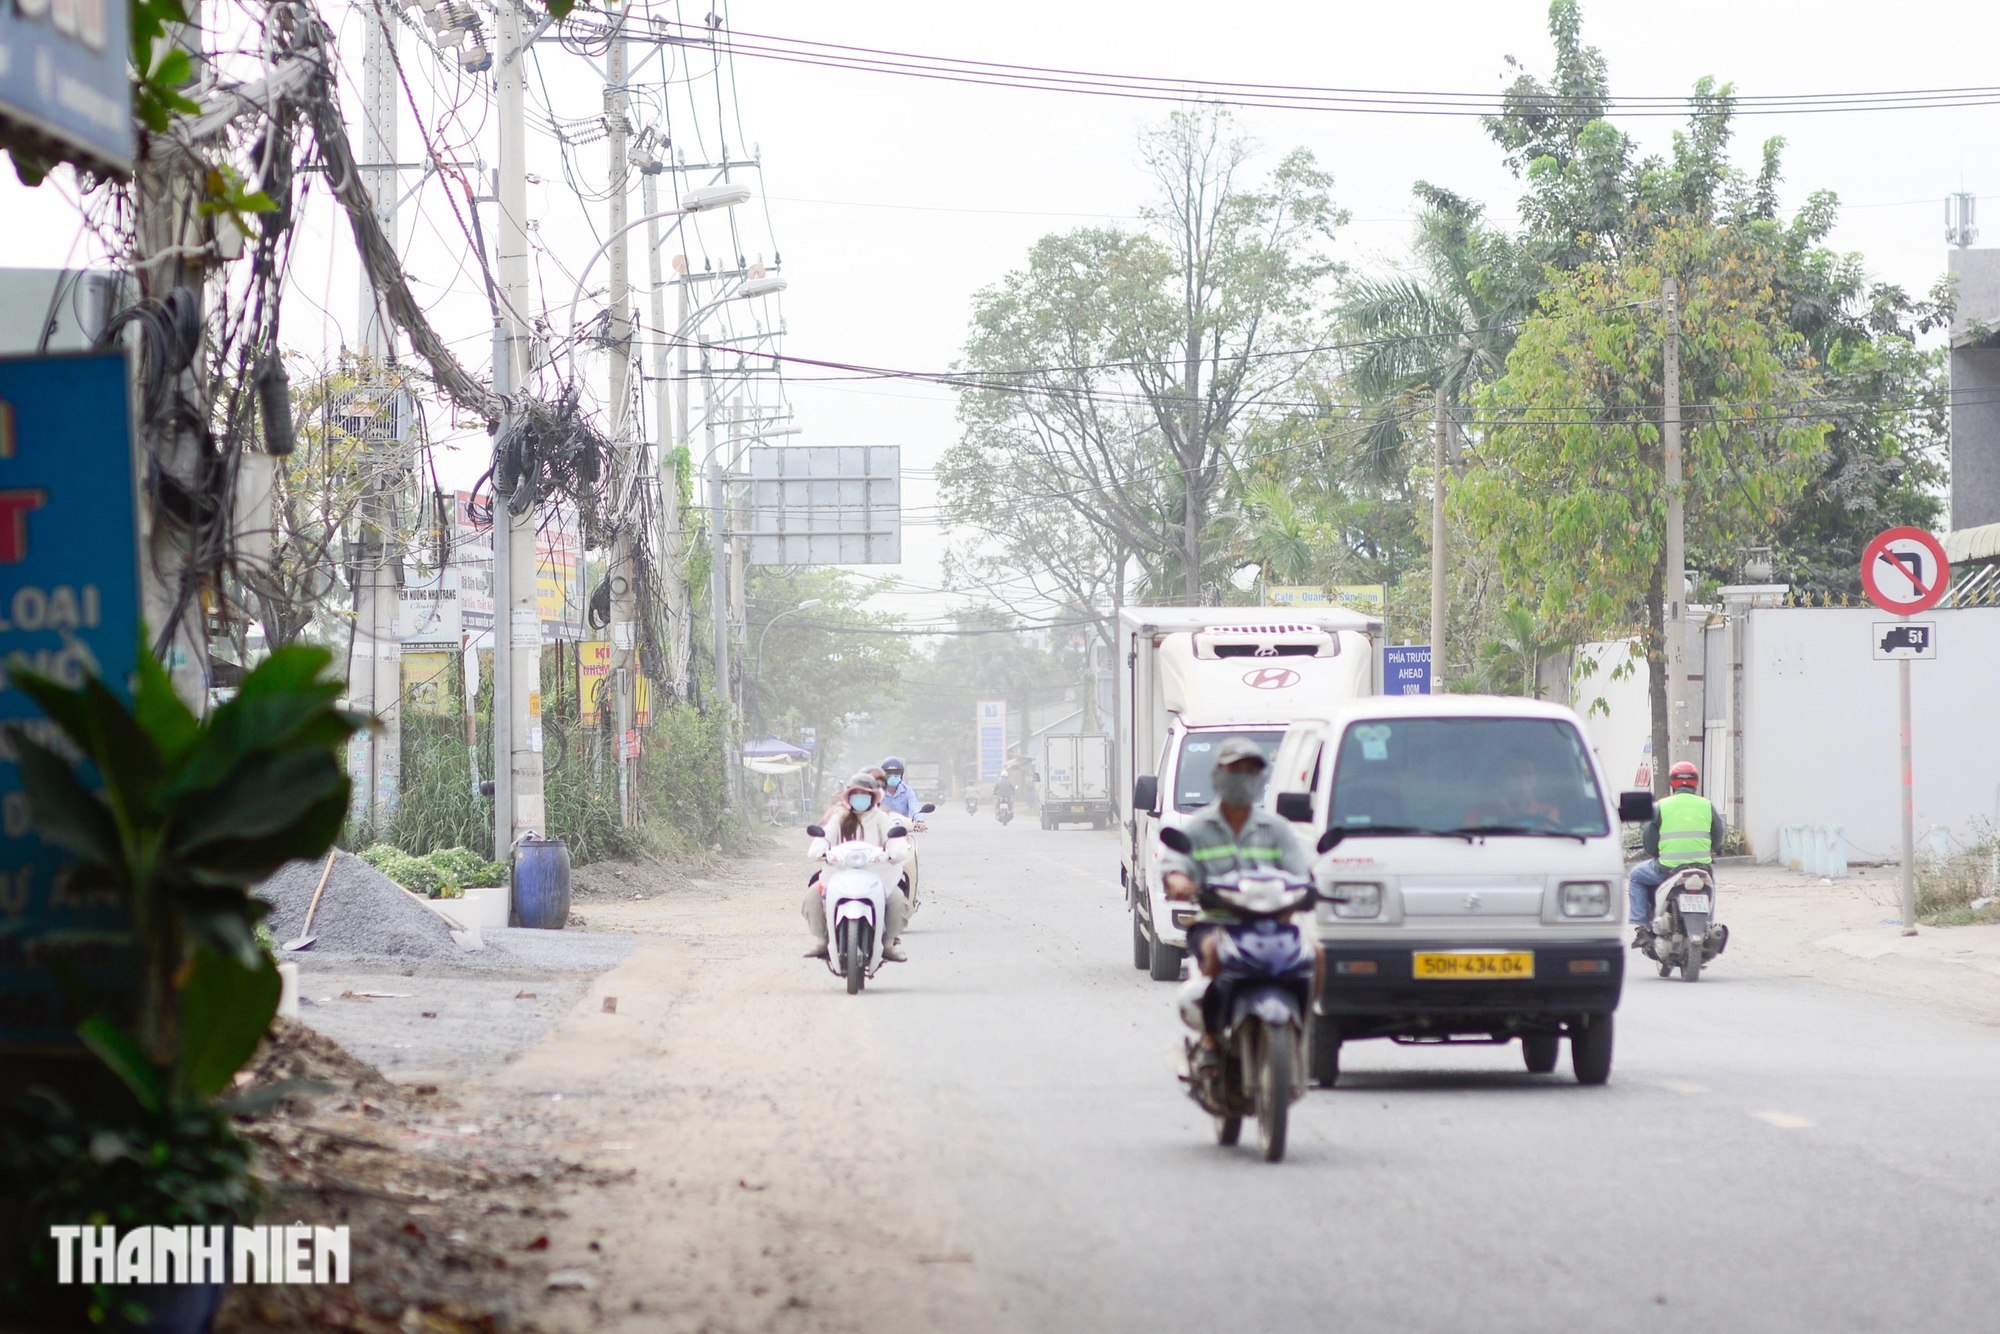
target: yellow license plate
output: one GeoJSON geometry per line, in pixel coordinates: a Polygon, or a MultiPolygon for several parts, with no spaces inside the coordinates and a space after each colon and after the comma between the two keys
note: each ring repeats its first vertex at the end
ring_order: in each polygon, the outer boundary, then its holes
{"type": "Polygon", "coordinates": [[[1510,952],[1465,951],[1459,952],[1415,953],[1413,957],[1413,976],[1417,979],[1532,979],[1534,975],[1534,954],[1528,951],[1510,952]]]}

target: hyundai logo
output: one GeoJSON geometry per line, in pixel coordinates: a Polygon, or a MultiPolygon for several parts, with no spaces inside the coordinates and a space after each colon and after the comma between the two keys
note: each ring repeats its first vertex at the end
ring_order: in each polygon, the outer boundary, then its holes
{"type": "Polygon", "coordinates": [[[1293,669],[1278,667],[1265,667],[1246,673],[1242,678],[1244,683],[1253,688],[1265,690],[1283,689],[1297,684],[1301,678],[1299,673],[1293,669]]]}

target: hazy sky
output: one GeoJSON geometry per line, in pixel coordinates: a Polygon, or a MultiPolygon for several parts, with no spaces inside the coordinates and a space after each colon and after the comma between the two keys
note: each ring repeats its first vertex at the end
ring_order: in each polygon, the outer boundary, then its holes
{"type": "MultiPolygon", "coordinates": [[[[738,212],[748,251],[781,251],[790,288],[781,304],[791,355],[922,370],[949,366],[962,343],[971,295],[1018,263],[1040,234],[1131,216],[1147,195],[1134,155],[1137,134],[1168,111],[1162,104],[961,85],[737,58],[737,101],[746,136],[762,154],[765,203],[738,212]]],[[[1542,73],[1550,66],[1544,6],[1536,0],[1439,0],[1420,7],[1241,0],[1232,6],[1027,0],[992,7],[889,1],[840,8],[794,0],[739,0],[726,11],[732,29],[887,49],[1089,70],[1326,86],[1493,92],[1508,80],[1507,55],[1542,73]]],[[[1599,1],[1585,6],[1585,39],[1605,50],[1615,92],[1675,95],[1709,73],[1749,93],[1837,92],[1992,84],[2000,11],[1959,4],[1782,4],[1759,0],[1687,0],[1670,7],[1599,1]]],[[[1737,160],[1752,166],[1765,136],[1785,135],[1787,206],[1814,189],[1834,189],[1844,204],[1835,245],[1864,253],[1872,276],[1921,290],[1943,270],[1942,197],[1953,189],[2000,192],[1988,161],[2000,137],[2000,108],[1741,118],[1737,160]]],[[[1474,118],[1247,111],[1240,119],[1271,160],[1304,144],[1336,178],[1336,197],[1355,217],[1339,244],[1358,266],[1397,264],[1406,252],[1412,181],[1426,179],[1481,199],[1506,220],[1518,189],[1474,118]]],[[[804,444],[901,444],[907,469],[925,470],[956,435],[950,395],[911,382],[824,382],[801,372],[789,389],[804,444]]],[[[435,184],[418,196],[425,217],[409,225],[409,267],[468,361],[483,362],[487,326],[468,247],[435,184]]],[[[352,261],[320,192],[296,260],[286,342],[315,354],[353,333],[356,301],[352,261]]],[[[534,155],[541,281],[558,326],[571,294],[558,270],[579,266],[596,244],[547,144],[534,155]]],[[[75,215],[49,192],[27,193],[9,181],[0,192],[13,263],[55,265],[70,257],[75,215]]],[[[908,480],[909,530],[899,573],[915,590],[937,587],[942,539],[930,522],[931,487],[921,475],[908,480]]],[[[598,78],[577,57],[543,46],[537,76],[564,115],[594,113],[598,78]]],[[[491,124],[469,88],[448,139],[493,158],[491,124]]],[[[1674,122],[1646,118],[1622,123],[1649,148],[1665,150],[1674,122]]],[[[470,481],[483,438],[469,438],[445,467],[470,481]]],[[[602,181],[600,143],[576,149],[577,161],[602,181]]],[[[933,613],[939,601],[923,594],[894,598],[899,609],[933,613]]],[[[772,308],[731,312],[739,324],[780,318],[772,308]]],[[[712,223],[701,239],[720,255],[730,248],[712,223]]],[[[415,160],[415,134],[406,116],[403,160],[415,160]]],[[[679,16],[698,23],[703,0],[687,0],[679,16]]],[[[427,119],[441,102],[425,93],[427,119]]]]}

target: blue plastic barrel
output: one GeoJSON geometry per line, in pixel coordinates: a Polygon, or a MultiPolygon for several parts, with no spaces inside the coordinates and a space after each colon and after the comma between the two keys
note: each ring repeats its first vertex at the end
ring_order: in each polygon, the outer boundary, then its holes
{"type": "Polygon", "coordinates": [[[517,846],[512,879],[513,914],[520,927],[563,930],[570,912],[571,870],[569,854],[563,840],[527,836],[517,846]]]}

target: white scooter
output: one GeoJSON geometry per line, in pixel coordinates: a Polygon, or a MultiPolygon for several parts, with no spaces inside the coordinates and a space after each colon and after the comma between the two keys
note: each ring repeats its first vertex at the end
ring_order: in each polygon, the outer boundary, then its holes
{"type": "Polygon", "coordinates": [[[897,845],[907,846],[906,832],[899,826],[891,831],[891,849],[885,849],[861,839],[828,845],[824,829],[812,824],[806,831],[814,841],[808,856],[825,864],[818,881],[829,932],[828,966],[832,974],[845,977],[849,995],[859,993],[881,965],[886,895],[901,892],[896,888],[906,854],[897,845]]]}

